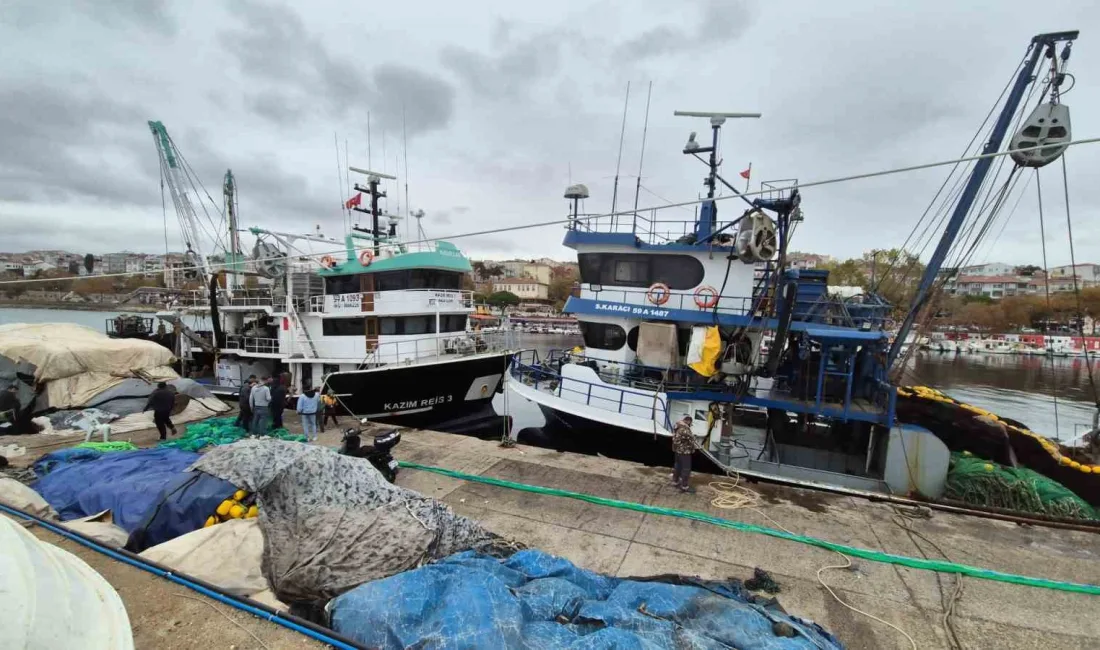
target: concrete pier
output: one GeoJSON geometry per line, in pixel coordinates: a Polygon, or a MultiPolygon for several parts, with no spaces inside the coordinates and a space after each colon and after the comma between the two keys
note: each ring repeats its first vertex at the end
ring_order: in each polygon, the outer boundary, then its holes
{"type": "MultiPolygon", "coordinates": [[[[932,511],[930,519],[905,520],[889,505],[846,496],[760,484],[747,484],[764,498],[758,510],[713,508],[711,483],[722,477],[694,474],[695,494],[682,494],[669,484],[668,469],[530,447],[503,448],[494,442],[428,431],[406,431],[395,455],[403,460],[496,478],[660,506],[704,512],[711,515],[818,537],[833,542],[917,557],[942,558],[932,542],[954,562],[1025,575],[1096,584],[1100,581],[1100,534],[1053,529],[932,511]],[[910,535],[897,520],[933,542],[910,535]]],[[[777,599],[789,612],[820,623],[853,649],[911,648],[903,635],[838,603],[816,580],[819,568],[846,563],[837,553],[801,544],[684,519],[622,510],[578,501],[469,482],[418,470],[402,470],[397,483],[445,501],[457,512],[476,519],[494,531],[567,558],[584,567],[624,577],[678,572],[708,578],[751,578],[755,567],[767,570],[782,587],[777,599]]],[[[1094,648],[1100,635],[1100,597],[966,578],[951,623],[963,648],[1094,648]]],[[[850,569],[825,570],[820,576],[844,601],[904,629],[920,648],[951,648],[943,621],[944,603],[953,596],[957,577],[856,559],[850,569]]]]}
{"type": "MultiPolygon", "coordinates": [[[[669,484],[669,469],[525,446],[505,448],[492,441],[430,431],[406,430],[394,454],[402,460],[484,476],[628,501],[694,511],[889,553],[941,559],[941,549],[951,561],[1000,571],[1073,582],[1100,583],[1100,535],[932,511],[929,518],[909,519],[889,505],[864,499],[758,483],[742,483],[761,495],[756,508],[725,509],[712,506],[712,484],[725,478],[694,473],[695,494],[682,494],[669,484]]],[[[444,501],[457,512],[476,519],[495,532],[567,558],[583,567],[623,577],[678,573],[715,579],[752,577],[754,568],[766,569],[782,587],[776,598],[790,613],[819,622],[852,649],[912,648],[901,633],[839,604],[816,579],[822,567],[847,564],[837,553],[806,545],[679,518],[637,512],[466,481],[414,469],[402,469],[398,484],[444,501]]],[[[954,603],[950,624],[964,648],[1094,648],[1100,635],[1100,597],[1002,583],[963,577],[961,597],[954,603]]],[[[820,576],[845,602],[897,626],[911,636],[919,648],[952,648],[944,621],[945,603],[950,603],[956,591],[956,576],[855,559],[851,568],[823,570],[820,576]]],[[[86,558],[118,587],[129,607],[143,608],[151,590],[180,590],[168,583],[133,588],[107,558],[86,558]]],[[[80,441],[58,437],[21,436],[0,440],[27,446],[29,453],[13,463],[26,466],[41,453],[80,441]]],[[[226,622],[202,602],[189,601],[184,626],[226,628],[226,622]]],[[[311,647],[302,636],[300,646],[270,625],[253,618],[251,628],[279,647],[311,647]]],[[[160,624],[137,628],[137,638],[171,647],[175,637],[160,624]]],[[[157,443],[153,430],[118,436],[144,447],[157,443]]],[[[336,447],[341,434],[329,429],[319,443],[336,447]]],[[[295,431],[298,417],[288,412],[287,425],[295,431]]]]}

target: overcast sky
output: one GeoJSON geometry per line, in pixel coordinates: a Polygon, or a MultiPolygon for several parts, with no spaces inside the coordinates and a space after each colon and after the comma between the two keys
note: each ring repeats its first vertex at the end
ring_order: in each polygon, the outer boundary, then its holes
{"type": "MultiPolygon", "coordinates": [[[[1034,32],[1082,29],[1069,69],[1080,77],[1065,101],[1073,112],[1074,138],[1100,135],[1100,5],[1086,2],[799,2],[718,0],[518,3],[505,1],[352,3],[323,0],[295,3],[134,0],[48,2],[0,0],[0,250],[62,248],[80,252],[165,251],[158,159],[146,120],[161,120],[218,204],[223,170],[232,168],[238,181],[242,224],[303,233],[319,224],[327,235],[340,235],[347,184],[338,178],[333,136],[348,142],[351,164],[367,168],[367,115],[372,133],[370,166],[405,177],[400,145],[403,111],[408,131],[408,181],[411,206],[425,211],[424,226],[430,237],[563,218],[567,209],[562,193],[570,181],[589,185],[588,212],[609,211],[626,83],[632,82],[619,193],[619,208],[633,203],[646,91],[654,83],[640,206],[694,199],[702,189],[703,166],[679,152],[690,130],[707,131],[706,121],[672,117],[673,110],[761,111],[763,119],[731,121],[725,129],[722,148],[727,178],[753,163],[753,182],[784,177],[808,181],[951,158],[963,150],[1016,66],[1034,32]]],[[[792,248],[843,257],[900,245],[945,176],[942,169],[805,190],[805,217],[792,248]]],[[[1067,154],[1077,260],[1100,262],[1100,145],[1083,145],[1067,154]]],[[[474,257],[548,256],[571,260],[573,252],[560,246],[560,226],[454,240],[474,257]]],[[[973,261],[1041,262],[1033,182],[1008,225],[973,261]]],[[[1059,165],[1041,171],[1046,197],[1050,264],[1069,262],[1059,165]]],[[[168,204],[168,248],[182,250],[175,213],[168,204]]],[[[398,193],[391,185],[390,210],[398,193]]]]}

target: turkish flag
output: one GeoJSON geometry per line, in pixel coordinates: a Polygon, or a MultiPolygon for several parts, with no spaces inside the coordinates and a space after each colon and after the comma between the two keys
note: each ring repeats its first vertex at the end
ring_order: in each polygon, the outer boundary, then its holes
{"type": "Polygon", "coordinates": [[[749,179],[750,177],[751,171],[751,167],[749,168],[744,170],[740,172],[740,176],[745,179],[749,179]]]}
{"type": "Polygon", "coordinates": [[[355,196],[349,199],[345,203],[345,208],[348,209],[359,206],[361,203],[362,194],[358,192],[355,196]]]}

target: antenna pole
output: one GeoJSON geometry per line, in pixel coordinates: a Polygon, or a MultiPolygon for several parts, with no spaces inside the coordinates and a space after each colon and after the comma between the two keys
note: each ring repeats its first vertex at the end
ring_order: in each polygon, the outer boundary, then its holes
{"type": "Polygon", "coordinates": [[[344,191],[343,187],[344,183],[344,179],[341,171],[341,167],[339,155],[338,137],[336,132],[334,130],[334,147],[336,155],[338,176],[338,184],[340,199],[341,203],[340,203],[343,214],[344,225],[346,230],[349,216],[344,196],[344,191]]]}
{"type": "MultiPolygon", "coordinates": [[[[386,134],[385,129],[383,129],[382,136],[382,170],[385,174],[386,156],[386,134]]],[[[385,208],[388,210],[388,195],[386,198],[385,208]]]]}
{"type": "Polygon", "coordinates": [[[635,222],[637,217],[636,213],[638,208],[640,188],[642,175],[642,171],[648,126],[648,119],[652,87],[652,80],[648,85],[647,97],[643,129],[643,134],[639,159],[639,164],[634,204],[633,208],[635,222]]]}
{"type": "Polygon", "coordinates": [[[406,233],[406,240],[408,237],[409,225],[408,221],[409,213],[409,200],[408,177],[407,142],[407,135],[405,109],[403,104],[402,111],[402,122],[403,140],[404,154],[405,196],[406,202],[405,211],[406,233]]]}
{"type": "MultiPolygon", "coordinates": [[[[348,140],[345,139],[344,155],[345,153],[344,162],[344,172],[346,185],[349,197],[352,190],[352,184],[350,178],[350,172],[346,169],[350,164],[348,152],[348,140]]],[[[350,230],[352,217],[350,209],[347,211],[348,221],[346,228],[350,230]]]]}
{"type": "Polygon", "coordinates": [[[612,214],[616,213],[617,193],[621,161],[625,132],[625,126],[629,99],[630,83],[628,80],[626,91],[626,96],[624,100],[624,106],[622,122],[618,155],[613,191],[613,196],[611,210],[612,214]]]}

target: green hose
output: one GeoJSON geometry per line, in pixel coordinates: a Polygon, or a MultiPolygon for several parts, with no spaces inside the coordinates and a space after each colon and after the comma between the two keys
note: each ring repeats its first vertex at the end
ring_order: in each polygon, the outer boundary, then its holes
{"type": "Polygon", "coordinates": [[[594,504],[647,513],[677,517],[699,521],[734,530],[761,534],[818,547],[867,560],[945,573],[958,574],[1007,583],[1094,595],[1100,595],[1100,585],[1066,582],[1006,573],[945,561],[897,555],[839,544],[816,538],[717,517],[698,512],[649,505],[600,497],[588,494],[525,484],[499,479],[470,474],[442,468],[401,461],[401,467],[426,471],[458,479],[540,494],[576,499],[594,504]]]}

